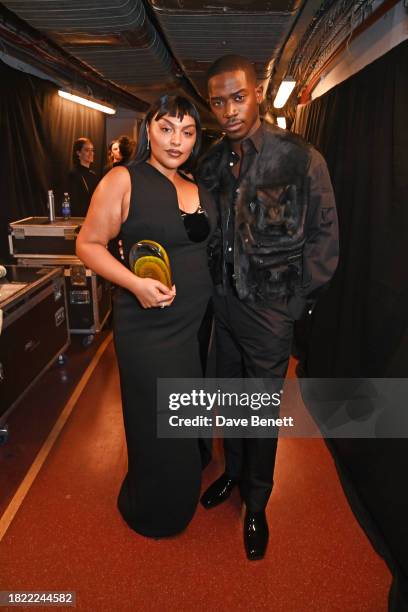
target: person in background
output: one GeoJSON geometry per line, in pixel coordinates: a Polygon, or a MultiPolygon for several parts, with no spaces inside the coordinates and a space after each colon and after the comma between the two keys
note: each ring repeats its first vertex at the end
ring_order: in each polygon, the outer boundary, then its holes
{"type": "MultiPolygon", "coordinates": [[[[104,170],[104,174],[105,174],[114,167],[126,165],[133,159],[135,151],[136,143],[127,136],[123,135],[111,141],[108,147],[108,163],[104,170]]],[[[117,241],[109,241],[108,248],[112,255],[117,258],[119,258],[117,241]]]]}
{"type": "Polygon", "coordinates": [[[124,165],[128,163],[132,158],[135,150],[135,141],[130,139],[127,135],[123,135],[118,138],[112,141],[111,142],[108,147],[108,170],[119,165],[124,165]]]}
{"type": "Polygon", "coordinates": [[[90,139],[83,137],[79,137],[73,144],[72,157],[73,167],[68,176],[67,190],[69,194],[71,203],[71,216],[76,217],[82,217],[86,216],[92,195],[98,183],[98,178],[96,174],[90,167],[94,159],[94,146],[90,139]]]}

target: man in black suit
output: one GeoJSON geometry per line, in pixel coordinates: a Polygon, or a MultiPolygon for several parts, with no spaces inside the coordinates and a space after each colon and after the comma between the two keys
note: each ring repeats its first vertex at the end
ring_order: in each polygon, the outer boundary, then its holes
{"type": "MultiPolygon", "coordinates": [[[[293,134],[261,122],[259,108],[263,95],[261,86],[257,86],[255,70],[248,60],[239,56],[224,56],[215,62],[208,71],[208,92],[211,109],[226,137],[211,148],[201,163],[199,177],[215,197],[219,211],[221,239],[213,261],[213,274],[216,290],[214,301],[217,357],[217,376],[224,378],[264,378],[277,385],[286,375],[292,343],[294,321],[312,309],[319,292],[330,279],[336,269],[338,256],[337,218],[332,188],[326,164],[322,156],[308,144],[293,134]]],[[[225,471],[202,496],[201,502],[207,510],[225,501],[235,486],[239,486],[246,509],[244,524],[244,540],[247,556],[251,560],[263,558],[268,543],[268,528],[265,511],[272,488],[277,442],[277,438],[230,439],[224,439],[225,471]]]]}

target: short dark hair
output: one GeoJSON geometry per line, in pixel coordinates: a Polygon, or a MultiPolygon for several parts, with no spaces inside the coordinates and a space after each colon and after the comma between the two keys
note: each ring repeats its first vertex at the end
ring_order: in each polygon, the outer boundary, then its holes
{"type": "Polygon", "coordinates": [[[73,144],[72,155],[72,161],[74,166],[80,165],[80,161],[77,152],[81,151],[84,145],[88,142],[92,144],[92,142],[89,138],[85,137],[81,137],[77,139],[76,139],[73,144]]]}
{"type": "Polygon", "coordinates": [[[140,127],[137,151],[133,163],[139,163],[147,160],[150,154],[148,145],[147,130],[147,126],[152,122],[153,118],[157,121],[165,115],[176,117],[182,121],[185,115],[191,116],[194,120],[196,125],[196,140],[192,152],[187,160],[180,168],[186,172],[190,172],[194,171],[198,158],[201,146],[201,123],[199,114],[194,104],[188,99],[183,96],[163,94],[156,102],[152,104],[140,127]]]}
{"type": "Polygon", "coordinates": [[[256,72],[254,66],[250,60],[242,56],[230,54],[232,55],[225,55],[216,60],[209,68],[206,75],[207,86],[210,79],[215,76],[226,72],[230,72],[238,70],[243,70],[256,84],[256,72]]]}

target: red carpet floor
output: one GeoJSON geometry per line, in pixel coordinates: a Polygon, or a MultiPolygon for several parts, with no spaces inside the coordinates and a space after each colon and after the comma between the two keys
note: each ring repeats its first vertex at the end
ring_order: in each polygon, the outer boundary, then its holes
{"type": "MultiPolygon", "coordinates": [[[[275,487],[268,509],[270,541],[267,557],[261,562],[247,562],[243,549],[241,513],[237,494],[221,506],[210,511],[199,508],[193,521],[185,533],[176,538],[154,541],[138,536],[125,525],[116,509],[116,495],[126,469],[126,457],[120,407],[118,377],[112,344],[110,344],[79,400],[69,420],[0,544],[0,590],[76,591],[78,610],[86,612],[165,611],[207,611],[264,610],[282,612],[385,612],[390,575],[384,563],[376,554],[352,515],[343,494],[330,456],[321,440],[282,439],[279,444],[275,487]]],[[[218,459],[204,472],[203,488],[222,470],[218,452],[218,459]]]]}

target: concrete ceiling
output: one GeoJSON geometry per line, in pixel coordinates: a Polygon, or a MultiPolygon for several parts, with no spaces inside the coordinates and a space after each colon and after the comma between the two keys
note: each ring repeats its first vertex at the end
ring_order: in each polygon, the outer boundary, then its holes
{"type": "MultiPolygon", "coordinates": [[[[20,43],[14,42],[14,49],[20,47],[20,53],[30,54],[21,40],[24,23],[29,29],[24,35],[35,39],[30,57],[35,61],[35,49],[38,56],[63,53],[65,77],[69,82],[69,67],[76,71],[71,80],[73,89],[81,84],[81,79],[97,81],[115,96],[123,92],[127,106],[143,109],[162,91],[184,93],[193,98],[206,113],[205,73],[210,64],[220,56],[229,53],[239,53],[253,61],[260,79],[271,97],[288,69],[299,72],[298,68],[303,65],[299,78],[311,70],[311,61],[305,62],[308,53],[314,62],[324,55],[324,36],[332,41],[336,30],[336,19],[346,25],[348,11],[356,12],[354,0],[209,0],[35,0],[6,0],[0,7],[5,7],[7,14],[0,32],[8,35],[8,50],[13,48],[13,37],[20,36],[20,43]],[[16,26],[12,21],[13,14],[20,21],[16,26]],[[53,49],[47,48],[47,40],[53,49]]],[[[60,58],[54,67],[48,58],[48,71],[58,71],[60,58]]],[[[41,67],[47,71],[47,62],[44,58],[41,67]]],[[[368,4],[370,0],[362,0],[358,7],[368,4]]]]}

